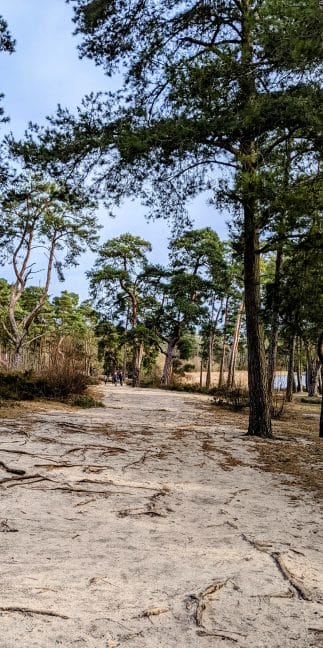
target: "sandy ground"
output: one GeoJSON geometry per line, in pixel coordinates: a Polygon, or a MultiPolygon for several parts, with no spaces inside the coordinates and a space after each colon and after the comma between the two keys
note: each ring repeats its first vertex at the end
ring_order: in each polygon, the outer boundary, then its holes
{"type": "Polygon", "coordinates": [[[65,409],[45,410],[0,420],[0,508],[1,575],[0,586],[1,648],[87,647],[92,648],[212,648],[237,646],[243,648],[302,648],[323,646],[322,528],[318,498],[313,491],[303,491],[292,475],[273,474],[263,470],[255,442],[244,437],[241,426],[231,426],[228,414],[224,423],[207,397],[154,390],[142,390],[109,386],[97,388],[97,395],[105,400],[106,408],[71,412],[65,409]]]}

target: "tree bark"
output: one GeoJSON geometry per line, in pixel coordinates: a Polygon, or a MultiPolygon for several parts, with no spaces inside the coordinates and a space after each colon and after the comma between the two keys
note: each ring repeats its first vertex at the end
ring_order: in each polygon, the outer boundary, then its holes
{"type": "MultiPolygon", "coordinates": [[[[323,332],[322,332],[319,337],[317,351],[319,359],[321,363],[321,367],[322,385],[323,383],[323,332]]],[[[319,437],[323,439],[323,388],[322,390],[321,411],[320,416],[320,420],[319,437]]]]}
{"type": "Polygon", "coordinates": [[[140,386],[140,372],[143,353],[143,349],[142,344],[135,343],[133,350],[132,365],[132,387],[136,387],[140,386]]]}
{"type": "Polygon", "coordinates": [[[167,349],[165,356],[165,360],[161,380],[161,384],[165,386],[169,386],[172,374],[172,366],[173,356],[174,350],[179,339],[178,337],[169,339],[167,349]]]}
{"type": "Polygon", "coordinates": [[[224,369],[226,352],[227,344],[227,330],[229,310],[229,298],[227,295],[225,306],[224,321],[223,330],[223,334],[222,351],[219,372],[219,376],[218,387],[221,388],[224,382],[224,369]]]}
{"type": "Polygon", "coordinates": [[[318,381],[318,376],[321,363],[318,357],[312,355],[308,343],[306,346],[307,364],[307,371],[306,369],[307,377],[307,386],[308,396],[311,397],[317,395],[318,381]]]}
{"type": "MultiPolygon", "coordinates": [[[[247,341],[248,341],[248,377],[250,408],[248,434],[265,438],[272,438],[271,411],[271,405],[268,392],[267,372],[263,329],[260,312],[260,271],[259,234],[257,222],[256,189],[256,182],[252,180],[256,171],[250,163],[244,170],[247,177],[243,194],[244,224],[244,269],[247,341]]],[[[249,150],[249,159],[252,160],[252,150],[249,150]]]]}
{"type": "Polygon", "coordinates": [[[302,392],[303,390],[302,377],[302,342],[300,337],[298,337],[297,340],[297,346],[296,344],[297,352],[297,392],[302,392]]]}
{"type": "Polygon", "coordinates": [[[233,388],[234,384],[234,377],[236,361],[239,341],[240,337],[240,333],[242,316],[244,308],[244,301],[241,301],[239,305],[236,322],[230,354],[229,364],[228,368],[227,387],[229,389],[233,388]]]}
{"type": "Polygon", "coordinates": [[[213,301],[212,307],[212,311],[211,328],[208,343],[208,352],[207,367],[206,384],[206,388],[210,390],[211,382],[212,368],[213,354],[214,346],[215,332],[216,328],[222,309],[222,301],[219,307],[214,321],[213,322],[214,305],[213,301]]]}
{"type": "Polygon", "coordinates": [[[274,388],[274,384],[276,365],[278,341],[278,332],[279,328],[278,321],[280,284],[282,263],[283,261],[283,254],[282,245],[280,244],[277,250],[275,264],[275,275],[273,289],[273,296],[271,320],[270,343],[268,353],[268,394],[271,402],[274,388]]]}
{"type": "Polygon", "coordinates": [[[289,351],[288,368],[287,375],[286,398],[286,402],[292,402],[293,398],[295,380],[294,377],[295,350],[295,337],[292,337],[290,341],[289,347],[289,351]]]}

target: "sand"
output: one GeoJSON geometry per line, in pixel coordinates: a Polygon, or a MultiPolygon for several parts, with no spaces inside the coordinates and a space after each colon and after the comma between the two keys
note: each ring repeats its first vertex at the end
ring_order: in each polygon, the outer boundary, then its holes
{"type": "Polygon", "coordinates": [[[319,503],[314,493],[304,492],[291,476],[270,473],[261,468],[254,440],[245,439],[243,430],[223,421],[206,396],[108,385],[95,390],[107,407],[87,410],[46,409],[0,420],[0,537],[1,547],[0,648],[83,648],[228,648],[302,648],[323,646],[322,528],[319,503]],[[10,470],[26,471],[19,475],[10,470]]]}

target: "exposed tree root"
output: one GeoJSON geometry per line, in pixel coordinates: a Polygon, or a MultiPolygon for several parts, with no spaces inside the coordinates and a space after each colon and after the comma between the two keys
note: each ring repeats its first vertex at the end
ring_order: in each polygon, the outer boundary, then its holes
{"type": "Polygon", "coordinates": [[[0,466],[6,470],[6,472],[13,474],[20,475],[25,475],[26,471],[24,470],[11,468],[7,466],[4,462],[0,461],[0,466]]]}
{"type": "Polygon", "coordinates": [[[229,504],[234,500],[236,496],[244,492],[248,492],[250,490],[247,488],[243,488],[245,489],[240,489],[234,492],[227,501],[224,502],[224,505],[228,505],[229,504]]]}
{"type": "Polygon", "coordinates": [[[195,614],[194,616],[196,625],[200,628],[204,628],[203,619],[203,615],[208,603],[207,598],[225,586],[229,579],[224,580],[226,581],[221,581],[215,582],[210,585],[203,591],[196,595],[191,595],[188,599],[186,604],[186,608],[189,609],[195,604],[196,606],[195,614]]]}
{"type": "Polygon", "coordinates": [[[230,641],[236,643],[238,643],[238,639],[235,638],[229,635],[223,633],[204,630],[198,630],[197,633],[198,636],[202,636],[217,637],[221,639],[230,641]]]}
{"type": "Polygon", "coordinates": [[[122,467],[122,471],[124,471],[128,468],[135,465],[144,464],[144,463],[146,460],[148,454],[146,451],[139,460],[132,462],[127,464],[122,467]]]}
{"type": "Polygon", "coordinates": [[[170,608],[168,607],[154,607],[156,608],[151,608],[142,612],[140,616],[143,617],[149,618],[153,616],[158,616],[161,614],[162,614],[166,613],[170,611],[170,608]]]}
{"type": "Polygon", "coordinates": [[[53,611],[38,610],[36,609],[24,607],[8,606],[1,606],[0,608],[0,612],[16,612],[24,614],[30,614],[47,616],[56,617],[64,619],[69,619],[69,617],[53,611]]]}
{"type": "Polygon", "coordinates": [[[272,546],[271,543],[259,543],[248,538],[245,534],[241,534],[243,539],[249,544],[257,550],[265,553],[271,557],[278,569],[286,581],[288,581],[290,585],[297,594],[300,599],[311,602],[322,603],[322,599],[316,598],[288,568],[285,564],[281,553],[268,551],[268,547],[272,546]]]}
{"type": "Polygon", "coordinates": [[[57,462],[57,459],[55,459],[51,456],[47,455],[42,455],[34,454],[34,453],[23,450],[19,450],[5,449],[1,448],[0,452],[3,452],[13,454],[27,455],[32,457],[54,462],[57,462]]]}
{"type": "Polygon", "coordinates": [[[7,533],[19,532],[18,531],[18,529],[12,528],[8,525],[8,523],[7,519],[0,521],[0,532],[7,533]]]}
{"type": "Polygon", "coordinates": [[[49,481],[53,481],[48,478],[44,477],[40,474],[28,475],[25,474],[20,476],[9,478],[4,478],[0,480],[0,484],[7,484],[7,488],[11,486],[20,485],[20,483],[25,482],[32,480],[43,480],[48,479],[49,481]]]}
{"type": "Polygon", "coordinates": [[[241,536],[245,542],[246,542],[254,548],[261,552],[266,553],[270,555],[270,553],[267,549],[272,546],[272,543],[266,543],[255,541],[250,539],[243,533],[242,532],[241,536]]]}
{"type": "Polygon", "coordinates": [[[311,593],[306,589],[300,581],[287,567],[284,563],[282,556],[279,552],[271,552],[270,554],[275,563],[283,577],[287,580],[297,593],[299,598],[303,600],[312,602],[314,601],[319,603],[323,601],[315,599],[311,593]]]}
{"type": "Polygon", "coordinates": [[[125,448],[102,445],[98,444],[99,445],[93,445],[81,446],[73,447],[67,450],[65,454],[71,454],[77,452],[81,452],[83,453],[91,451],[96,450],[100,451],[102,455],[110,455],[123,454],[127,452],[125,448]]]}
{"type": "MultiPolygon", "coordinates": [[[[118,517],[133,517],[140,516],[161,517],[166,518],[166,513],[162,512],[157,509],[158,498],[163,497],[167,494],[167,490],[162,490],[149,497],[149,501],[146,506],[146,508],[126,509],[118,512],[118,517]]],[[[172,510],[167,507],[166,511],[169,512],[172,510]]]]}
{"type": "Polygon", "coordinates": [[[290,599],[294,598],[295,594],[291,589],[289,589],[285,592],[281,592],[269,594],[261,595],[252,595],[251,598],[260,598],[265,600],[269,600],[272,598],[277,598],[290,599]]]}

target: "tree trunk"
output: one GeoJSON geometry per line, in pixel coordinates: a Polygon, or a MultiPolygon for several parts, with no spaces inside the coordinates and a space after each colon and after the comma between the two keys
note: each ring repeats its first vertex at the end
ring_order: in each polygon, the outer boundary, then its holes
{"type": "Polygon", "coordinates": [[[200,365],[200,382],[199,380],[200,388],[204,387],[203,386],[203,359],[201,356],[200,365]]]}
{"type": "Polygon", "coordinates": [[[224,369],[226,352],[227,342],[227,330],[229,310],[229,297],[227,296],[225,305],[224,322],[223,331],[223,335],[222,352],[220,364],[219,375],[218,387],[221,388],[224,382],[224,369]]]}
{"type": "Polygon", "coordinates": [[[135,387],[139,387],[140,385],[140,372],[143,353],[143,349],[142,344],[135,344],[134,347],[133,351],[132,364],[132,386],[135,387]]]}
{"type": "Polygon", "coordinates": [[[245,292],[246,324],[248,347],[248,377],[250,408],[248,434],[265,438],[272,438],[271,413],[271,405],[268,392],[267,372],[263,329],[260,312],[260,270],[259,237],[257,222],[257,213],[255,196],[256,188],[256,182],[251,181],[256,170],[248,165],[245,190],[243,194],[244,222],[244,270],[245,292]]]}
{"type": "Polygon", "coordinates": [[[318,378],[320,366],[320,362],[318,359],[309,357],[308,360],[307,372],[308,376],[308,396],[313,397],[317,395],[318,387],[318,378]]]}
{"type": "MultiPolygon", "coordinates": [[[[322,332],[319,337],[317,351],[318,356],[321,363],[321,369],[322,385],[323,383],[323,332],[322,332]]],[[[323,388],[322,390],[321,411],[320,416],[320,420],[319,437],[323,439],[323,388]]]]}
{"type": "Polygon", "coordinates": [[[214,305],[213,301],[212,307],[212,311],[211,328],[208,343],[208,353],[207,366],[206,387],[208,389],[210,389],[211,383],[212,370],[212,366],[214,346],[215,332],[218,321],[222,310],[222,306],[223,302],[221,301],[220,307],[219,307],[214,321],[213,322],[214,305]]]}
{"type": "Polygon", "coordinates": [[[229,389],[233,388],[234,384],[234,377],[235,369],[238,347],[240,336],[241,321],[244,308],[244,301],[240,301],[236,322],[230,354],[229,364],[228,368],[227,387],[229,389]]]}
{"type": "Polygon", "coordinates": [[[293,398],[295,380],[294,377],[294,373],[295,351],[295,337],[292,337],[290,341],[289,348],[289,353],[288,368],[287,375],[286,398],[286,402],[292,402],[293,398]]]}
{"type": "Polygon", "coordinates": [[[302,346],[301,339],[299,336],[297,339],[297,346],[296,344],[297,352],[297,392],[302,392],[303,390],[302,377],[302,346]]]}
{"type": "Polygon", "coordinates": [[[164,365],[161,380],[161,384],[165,386],[169,386],[172,374],[172,369],[173,353],[179,338],[175,338],[171,338],[168,342],[167,350],[166,352],[164,365]]]}
{"type": "Polygon", "coordinates": [[[276,363],[278,342],[278,329],[279,331],[278,321],[280,291],[281,269],[282,268],[283,256],[282,245],[280,244],[277,250],[275,265],[275,275],[273,289],[273,296],[271,318],[270,343],[268,353],[268,394],[271,401],[273,396],[276,363]]]}

